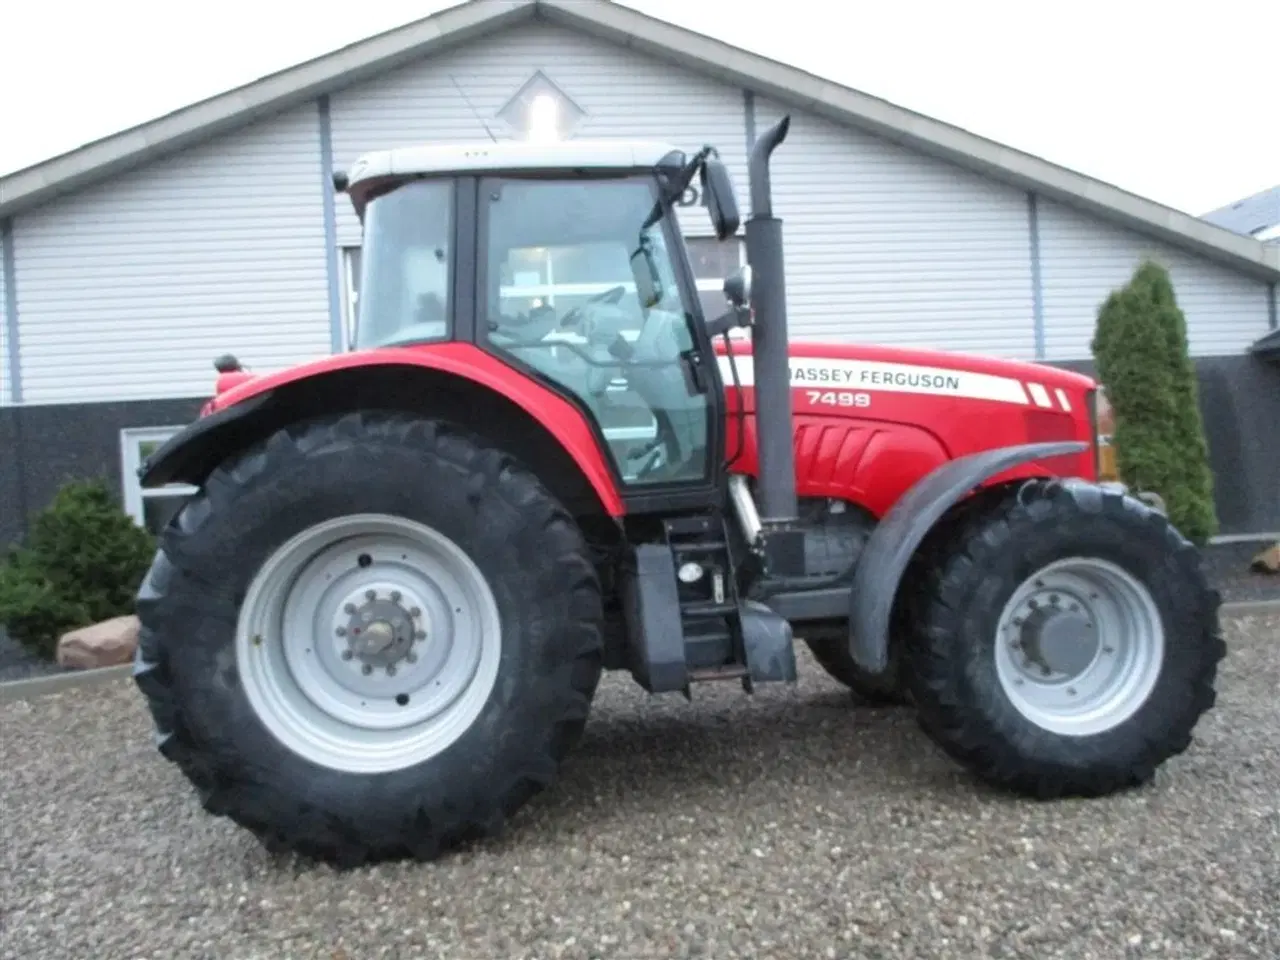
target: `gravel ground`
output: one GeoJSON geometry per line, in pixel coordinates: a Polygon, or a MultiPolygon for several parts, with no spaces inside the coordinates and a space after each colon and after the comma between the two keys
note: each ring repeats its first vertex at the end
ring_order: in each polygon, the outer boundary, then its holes
{"type": "Polygon", "coordinates": [[[129,684],[0,706],[0,808],[3,812],[0,958],[173,958],[362,960],[367,957],[515,958],[807,957],[1276,958],[1280,947],[1280,615],[1232,620],[1218,708],[1200,725],[1198,743],[1146,789],[1099,801],[1037,803],[996,795],[959,772],[922,737],[908,711],[858,708],[805,658],[800,685],[747,696],[731,684],[699,687],[692,705],[675,696],[651,701],[624,676],[607,677],[585,738],[558,787],[526,808],[506,837],[431,865],[396,864],[344,873],[264,852],[246,833],[201,812],[178,773],[155,754],[142,708],[129,684]]]}

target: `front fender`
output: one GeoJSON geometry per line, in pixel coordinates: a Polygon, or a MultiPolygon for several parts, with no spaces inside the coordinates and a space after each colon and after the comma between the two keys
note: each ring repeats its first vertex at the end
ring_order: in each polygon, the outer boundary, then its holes
{"type": "Polygon", "coordinates": [[[958,501],[989,478],[1026,462],[1083,452],[1089,445],[1080,441],[1036,443],[995,449],[961,457],[943,464],[916,482],[890,509],[873,530],[859,558],[850,595],[849,638],[851,656],[860,667],[873,674],[882,675],[888,667],[888,645],[891,614],[900,581],[918,547],[935,524],[958,501]]]}

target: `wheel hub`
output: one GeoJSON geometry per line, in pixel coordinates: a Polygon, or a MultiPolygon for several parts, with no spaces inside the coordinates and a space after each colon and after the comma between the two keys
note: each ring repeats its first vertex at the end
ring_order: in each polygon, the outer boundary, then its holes
{"type": "Polygon", "coordinates": [[[1099,646],[1097,632],[1092,621],[1074,599],[1064,606],[1058,594],[1053,594],[1053,600],[1027,609],[1019,633],[1022,651],[1030,664],[1040,667],[1043,674],[1068,678],[1078,676],[1095,660],[1099,646]]]}
{"type": "Polygon", "coordinates": [[[426,633],[420,622],[421,610],[417,607],[408,608],[402,604],[400,594],[394,591],[388,597],[380,597],[374,589],[364,593],[362,603],[346,602],[342,608],[347,621],[336,629],[336,634],[346,639],[346,648],[343,652],[343,659],[359,661],[362,665],[385,670],[406,661],[411,663],[417,660],[412,648],[416,639],[425,639],[426,633]]]}

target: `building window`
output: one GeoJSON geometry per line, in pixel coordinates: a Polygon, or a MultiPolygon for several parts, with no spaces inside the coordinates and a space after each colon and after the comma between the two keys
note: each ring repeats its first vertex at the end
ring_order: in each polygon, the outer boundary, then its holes
{"type": "Polygon", "coordinates": [[[183,428],[179,426],[126,429],[121,431],[122,497],[125,509],[135,522],[157,536],[187,500],[198,491],[196,487],[184,484],[174,484],[144,490],[138,478],[138,471],[145,459],[183,428]]]}
{"type": "Polygon", "coordinates": [[[361,246],[347,246],[340,249],[341,254],[342,300],[343,321],[347,345],[354,344],[356,329],[361,270],[361,246]]]}
{"type": "Polygon", "coordinates": [[[724,280],[746,262],[745,243],[743,237],[735,237],[720,241],[712,237],[687,237],[686,242],[704,315],[707,320],[715,319],[726,312],[727,306],[723,291],[724,280]]]}

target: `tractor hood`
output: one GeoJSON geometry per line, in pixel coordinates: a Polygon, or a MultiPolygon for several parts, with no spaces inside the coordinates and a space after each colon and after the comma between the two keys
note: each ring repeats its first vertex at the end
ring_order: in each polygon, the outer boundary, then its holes
{"type": "MultiPolygon", "coordinates": [[[[868,390],[903,388],[916,392],[953,395],[958,398],[1006,399],[1049,407],[1041,398],[1061,390],[1070,397],[1077,397],[1097,388],[1097,382],[1088,376],[1038,363],[970,354],[869,345],[793,342],[789,348],[791,385],[868,390]]],[[[743,362],[737,363],[740,384],[751,387],[750,341],[734,340],[731,354],[743,362]]],[[[734,381],[725,354],[729,352],[722,342],[716,343],[727,385],[734,381]]]]}

